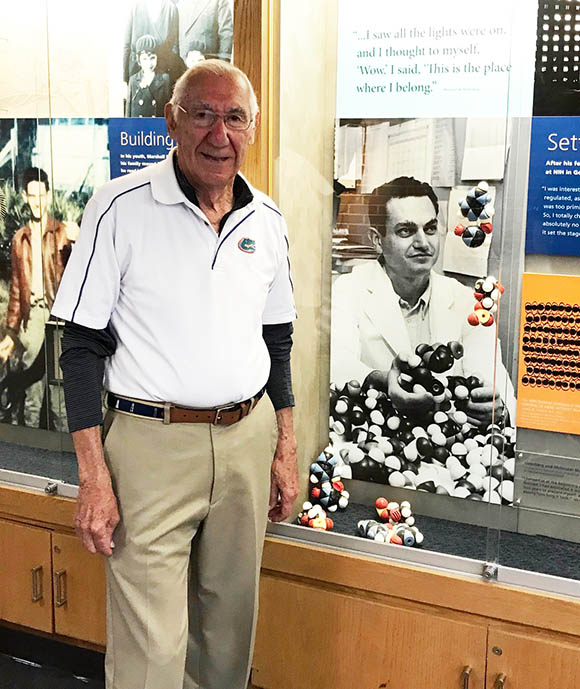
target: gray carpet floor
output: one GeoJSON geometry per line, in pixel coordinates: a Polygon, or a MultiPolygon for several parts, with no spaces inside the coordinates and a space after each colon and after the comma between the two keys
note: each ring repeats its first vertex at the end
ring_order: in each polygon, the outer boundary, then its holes
{"type": "Polygon", "coordinates": [[[61,480],[78,486],[78,475],[75,454],[70,452],[57,451],[34,448],[19,444],[0,441],[0,468],[15,471],[61,480]]]}
{"type": "MultiPolygon", "coordinates": [[[[580,544],[542,536],[533,536],[503,531],[499,539],[499,563],[504,566],[578,580],[580,580],[580,544]]],[[[422,549],[484,561],[486,560],[487,536],[487,528],[415,514],[416,524],[425,537],[422,549]]],[[[345,512],[338,512],[331,515],[334,522],[334,532],[357,535],[357,522],[362,519],[377,519],[375,507],[351,502],[345,512]]]]}

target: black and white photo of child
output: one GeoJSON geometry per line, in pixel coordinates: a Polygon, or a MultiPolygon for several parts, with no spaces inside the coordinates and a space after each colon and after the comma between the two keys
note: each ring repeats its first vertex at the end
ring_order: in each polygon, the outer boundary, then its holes
{"type": "Polygon", "coordinates": [[[163,117],[164,107],[171,97],[169,74],[157,71],[158,60],[157,53],[157,43],[154,37],[150,35],[144,35],[137,40],[136,51],[140,68],[139,72],[131,76],[129,82],[125,113],[126,117],[163,117]]]}
{"type": "Polygon", "coordinates": [[[144,36],[152,36],[156,43],[157,68],[160,73],[164,73],[169,75],[170,88],[185,70],[185,66],[179,55],[179,20],[177,6],[170,0],[137,0],[131,9],[126,27],[123,49],[123,79],[128,86],[130,78],[141,70],[137,47],[138,41],[144,36]]]}

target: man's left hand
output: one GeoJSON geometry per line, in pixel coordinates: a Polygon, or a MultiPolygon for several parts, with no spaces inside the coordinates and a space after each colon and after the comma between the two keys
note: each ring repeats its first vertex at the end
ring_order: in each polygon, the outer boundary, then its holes
{"type": "Polygon", "coordinates": [[[471,424],[476,426],[489,425],[492,421],[497,421],[503,418],[504,410],[504,405],[498,393],[494,393],[492,386],[473,389],[471,393],[470,399],[465,409],[468,419],[471,424]]]}
{"type": "Polygon", "coordinates": [[[290,516],[293,506],[299,492],[299,485],[296,452],[296,441],[293,426],[292,407],[277,410],[278,439],[271,470],[269,511],[268,516],[271,521],[280,522],[290,516]]]}

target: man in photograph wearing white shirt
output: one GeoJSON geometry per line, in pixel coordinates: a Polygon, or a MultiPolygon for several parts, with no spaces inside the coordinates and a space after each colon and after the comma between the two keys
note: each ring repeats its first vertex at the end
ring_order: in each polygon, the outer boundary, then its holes
{"type": "Polygon", "coordinates": [[[415,414],[434,406],[429,392],[419,393],[407,392],[398,383],[399,364],[397,354],[412,353],[418,344],[457,341],[464,346],[464,356],[455,364],[449,375],[478,376],[483,382],[483,387],[474,390],[466,410],[469,419],[477,425],[490,423],[493,415],[500,417],[505,402],[512,413],[515,405],[512,385],[501,362],[500,347],[495,338],[495,328],[474,327],[468,324],[467,317],[474,307],[473,291],[454,279],[436,273],[433,269],[440,254],[442,235],[438,222],[439,202],[431,185],[409,177],[399,177],[375,190],[369,198],[369,203],[380,205],[379,221],[369,231],[379,259],[367,261],[354,267],[350,273],[339,276],[334,283],[332,297],[331,379],[339,387],[351,379],[362,381],[371,370],[383,371],[389,395],[399,411],[415,414]]]}

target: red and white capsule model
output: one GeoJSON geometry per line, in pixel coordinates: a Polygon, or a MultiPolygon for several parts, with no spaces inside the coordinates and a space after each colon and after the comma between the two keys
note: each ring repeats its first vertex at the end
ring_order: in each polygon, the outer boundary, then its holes
{"type": "Polygon", "coordinates": [[[500,297],[504,293],[505,289],[501,283],[493,276],[486,276],[488,277],[478,279],[474,286],[474,296],[476,300],[473,312],[468,315],[467,320],[470,325],[475,326],[480,325],[488,327],[494,323],[500,297]]]}

